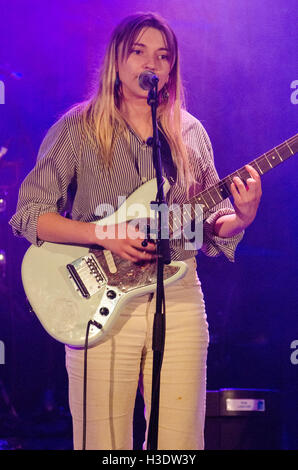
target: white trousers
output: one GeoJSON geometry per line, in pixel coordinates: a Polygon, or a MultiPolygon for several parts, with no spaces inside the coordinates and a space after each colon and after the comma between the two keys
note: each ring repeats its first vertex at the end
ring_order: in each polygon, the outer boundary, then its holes
{"type": "MultiPolygon", "coordinates": [[[[152,347],[152,329],[155,310],[155,296],[146,295],[140,297],[136,297],[126,305],[106,338],[98,345],[88,349],[87,422],[86,449],[101,450],[131,450],[133,442],[132,432],[135,399],[140,375],[142,379],[147,425],[150,417],[153,354],[152,347]]],[[[166,288],[166,341],[161,374],[158,440],[158,450],[195,450],[204,448],[204,432],[206,385],[206,363],[209,338],[203,297],[200,284],[196,272],[196,260],[192,258],[186,261],[189,268],[185,277],[172,285],[166,288]]],[[[83,399],[83,373],[84,351],[66,347],[66,364],[69,380],[69,401],[73,422],[74,449],[82,449],[83,399]]]]}

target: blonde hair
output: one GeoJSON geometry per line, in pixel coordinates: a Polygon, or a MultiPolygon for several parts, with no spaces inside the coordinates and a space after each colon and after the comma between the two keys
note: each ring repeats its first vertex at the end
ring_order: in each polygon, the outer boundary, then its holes
{"type": "Polygon", "coordinates": [[[123,134],[128,137],[128,131],[127,126],[120,112],[121,94],[117,81],[117,74],[116,67],[121,45],[122,60],[129,55],[132,45],[143,28],[150,27],[157,29],[162,33],[166,41],[169,51],[170,71],[166,96],[163,88],[159,93],[159,105],[157,109],[157,115],[159,126],[166,137],[171,149],[173,160],[177,168],[180,181],[188,191],[193,180],[188,158],[187,150],[183,141],[181,125],[181,110],[185,107],[184,92],[181,81],[177,41],[175,34],[163,18],[154,13],[138,13],[127,17],[116,27],[109,42],[99,76],[99,84],[94,94],[86,101],[80,105],[83,126],[83,130],[99,149],[105,163],[109,165],[111,161],[115,139],[118,135],[123,134]]]}

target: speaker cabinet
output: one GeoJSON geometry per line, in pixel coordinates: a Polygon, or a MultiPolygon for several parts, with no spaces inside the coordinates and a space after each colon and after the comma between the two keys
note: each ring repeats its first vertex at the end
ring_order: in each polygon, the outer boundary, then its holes
{"type": "Polygon", "coordinates": [[[220,389],[219,391],[207,391],[205,435],[205,450],[276,450],[281,448],[281,428],[279,396],[279,392],[274,390],[246,389],[220,389]]]}

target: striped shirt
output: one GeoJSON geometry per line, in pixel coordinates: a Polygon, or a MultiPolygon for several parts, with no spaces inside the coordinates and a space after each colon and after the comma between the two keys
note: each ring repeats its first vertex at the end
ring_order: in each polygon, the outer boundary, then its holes
{"type": "MultiPolygon", "coordinates": [[[[40,215],[49,212],[55,212],[63,215],[67,212],[69,217],[75,220],[90,222],[100,219],[97,208],[102,204],[108,204],[117,210],[119,201],[118,196],[127,197],[144,183],[155,177],[155,171],[152,159],[152,148],[142,141],[133,130],[129,128],[130,146],[124,136],[119,136],[115,143],[111,165],[108,168],[88,140],[83,138],[79,111],[73,111],[66,114],[52,126],[46,135],[40,147],[35,166],[25,179],[20,188],[16,212],[9,222],[15,235],[25,237],[30,243],[39,246],[44,242],[37,237],[37,222],[40,215]]],[[[187,112],[182,112],[182,133],[196,181],[198,192],[215,184],[219,179],[214,164],[212,148],[208,135],[201,123],[187,112]]],[[[227,198],[210,211],[210,215],[204,223],[202,251],[209,256],[216,256],[223,252],[230,261],[234,261],[235,250],[244,233],[229,238],[222,238],[215,235],[213,229],[215,221],[222,215],[234,213],[233,207],[227,198]]],[[[197,249],[184,249],[183,240],[172,240],[170,244],[172,260],[183,260],[197,255],[197,249]]],[[[176,183],[171,187],[169,201],[180,203],[187,200],[185,191],[178,177],[176,183]]]]}

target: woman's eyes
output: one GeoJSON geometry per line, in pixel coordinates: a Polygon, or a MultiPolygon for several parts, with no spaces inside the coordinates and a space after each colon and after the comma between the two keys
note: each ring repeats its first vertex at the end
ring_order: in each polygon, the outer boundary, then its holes
{"type": "Polygon", "coordinates": [[[161,58],[163,60],[168,60],[169,58],[169,56],[165,54],[162,54],[158,57],[161,58]]]}
{"type": "Polygon", "coordinates": [[[131,53],[134,53],[135,55],[139,55],[143,52],[142,51],[137,49],[133,49],[132,51],[131,49],[131,53]]]}

